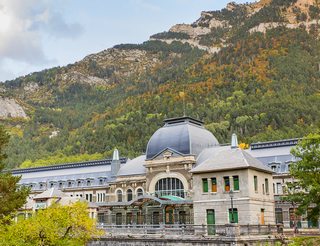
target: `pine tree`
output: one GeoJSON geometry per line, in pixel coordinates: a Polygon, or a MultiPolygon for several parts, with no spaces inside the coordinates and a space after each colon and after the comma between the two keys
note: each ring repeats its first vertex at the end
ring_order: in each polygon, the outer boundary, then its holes
{"type": "Polygon", "coordinates": [[[17,209],[21,207],[26,203],[26,199],[29,193],[29,189],[23,187],[19,187],[18,183],[22,177],[14,176],[10,173],[4,170],[5,167],[2,161],[6,158],[6,154],[4,153],[4,149],[7,144],[9,140],[9,136],[3,127],[4,126],[0,126],[0,202],[0,223],[8,222],[11,217],[17,209]]]}

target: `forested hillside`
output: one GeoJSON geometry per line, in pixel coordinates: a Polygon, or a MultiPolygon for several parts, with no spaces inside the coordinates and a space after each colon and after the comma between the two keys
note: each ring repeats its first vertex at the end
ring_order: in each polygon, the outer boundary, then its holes
{"type": "Polygon", "coordinates": [[[117,45],[110,49],[88,56],[81,61],[64,67],[58,67],[35,73],[6,82],[0,86],[0,97],[14,99],[25,111],[27,117],[21,118],[11,116],[3,117],[1,121],[11,133],[11,139],[7,151],[8,157],[7,168],[24,167],[109,157],[116,146],[123,156],[133,157],[145,151],[147,141],[156,129],[161,126],[164,118],[182,116],[184,112],[183,101],[187,115],[203,120],[208,128],[218,139],[222,143],[228,142],[232,132],[236,132],[243,143],[298,137],[316,131],[320,126],[320,75],[319,6],[315,0],[272,0],[246,5],[229,4],[226,9],[219,11],[203,12],[200,19],[190,25],[177,25],[167,32],[153,35],[150,40],[138,45],[132,44],[117,45]]]}

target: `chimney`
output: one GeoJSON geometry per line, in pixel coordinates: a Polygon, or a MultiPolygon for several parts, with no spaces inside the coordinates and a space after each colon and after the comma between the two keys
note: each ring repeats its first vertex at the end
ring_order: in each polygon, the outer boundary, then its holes
{"type": "Polygon", "coordinates": [[[233,149],[238,148],[238,141],[237,136],[234,132],[232,135],[231,142],[231,148],[233,149]]]}
{"type": "Polygon", "coordinates": [[[115,177],[117,174],[120,168],[120,164],[119,151],[116,149],[114,149],[113,156],[111,164],[111,177],[115,177]]]}

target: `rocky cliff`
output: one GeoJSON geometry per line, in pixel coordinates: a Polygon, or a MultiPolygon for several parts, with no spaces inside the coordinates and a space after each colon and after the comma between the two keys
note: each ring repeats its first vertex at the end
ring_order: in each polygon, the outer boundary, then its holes
{"type": "Polygon", "coordinates": [[[22,106],[19,105],[14,99],[10,98],[4,98],[0,97],[0,118],[27,118],[27,116],[22,106]]]}

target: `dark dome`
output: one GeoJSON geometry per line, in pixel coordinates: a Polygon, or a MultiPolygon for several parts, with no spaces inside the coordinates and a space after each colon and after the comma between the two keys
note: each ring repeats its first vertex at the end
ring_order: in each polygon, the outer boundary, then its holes
{"type": "Polygon", "coordinates": [[[219,145],[219,143],[212,133],[205,129],[202,122],[189,117],[183,117],[179,118],[169,119],[164,121],[165,125],[154,133],[148,142],[146,154],[146,159],[151,159],[161,152],[166,148],[170,148],[183,154],[193,154],[197,156],[203,149],[219,145]]]}

